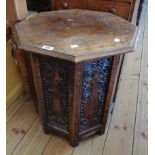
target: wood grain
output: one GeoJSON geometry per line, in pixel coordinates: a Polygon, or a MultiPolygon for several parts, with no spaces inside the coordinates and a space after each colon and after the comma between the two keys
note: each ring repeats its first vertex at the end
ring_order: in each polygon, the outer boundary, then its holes
{"type": "Polygon", "coordinates": [[[73,146],[74,146],[78,145],[79,141],[80,122],[80,105],[81,99],[82,93],[81,95],[82,85],[82,65],[80,64],[74,64],[74,69],[73,69],[71,74],[73,74],[69,85],[70,85],[69,94],[69,143],[73,146]]]}
{"type": "Polygon", "coordinates": [[[21,95],[20,93],[20,97],[19,95],[16,100],[14,100],[16,101],[12,103],[12,106],[8,107],[6,117],[7,122],[9,122],[9,121],[16,113],[25,103],[29,98],[30,97],[25,94],[23,92],[21,95]]]}
{"type": "MultiPolygon", "coordinates": [[[[147,33],[147,21],[148,17],[146,15],[145,20],[144,18],[145,24],[143,36],[143,46],[142,55],[141,68],[139,84],[138,100],[137,105],[137,109],[135,125],[134,141],[133,146],[133,155],[146,155],[148,152],[148,114],[148,52],[147,33]]],[[[147,10],[146,8],[146,14],[147,14],[147,10]]]]}
{"type": "Polygon", "coordinates": [[[15,115],[8,123],[6,127],[7,127],[7,155],[11,154],[14,150],[15,148],[20,142],[33,123],[37,116],[36,112],[35,111],[34,105],[33,105],[32,101],[28,100],[25,104],[15,115]],[[22,132],[23,131],[25,132],[22,132]]]}
{"type": "Polygon", "coordinates": [[[44,134],[42,128],[41,123],[39,119],[40,118],[37,118],[30,129],[26,134],[18,146],[13,153],[13,155],[21,155],[19,154],[26,155],[31,154],[36,155],[40,155],[43,151],[43,150],[51,137],[51,135],[48,135],[44,134]]]}
{"type": "Polygon", "coordinates": [[[79,61],[91,59],[101,57],[119,54],[121,53],[132,52],[134,49],[137,41],[138,29],[136,29],[136,26],[121,18],[115,15],[109,13],[84,10],[76,9],[72,9],[68,10],[63,10],[41,13],[29,19],[19,23],[15,24],[15,33],[19,49],[20,48],[32,52],[64,59],[77,62],[79,61]],[[42,49],[42,45],[47,45],[53,47],[52,51],[48,50],[42,49]],[[91,37],[89,36],[91,31],[91,37]]]}
{"type": "Polygon", "coordinates": [[[112,67],[111,74],[109,81],[109,85],[108,87],[106,99],[103,110],[102,119],[102,125],[100,130],[100,134],[103,134],[105,131],[106,126],[105,126],[107,121],[109,109],[110,105],[112,102],[115,89],[117,80],[118,72],[119,74],[120,60],[119,62],[120,58],[120,55],[116,56],[113,59],[113,63],[112,67]]]}
{"type": "Polygon", "coordinates": [[[116,104],[114,109],[112,119],[110,125],[109,131],[107,137],[105,145],[103,152],[103,155],[115,155],[116,153],[120,155],[125,155],[123,154],[130,155],[132,152],[132,148],[133,134],[135,117],[136,109],[137,93],[134,92],[138,92],[138,80],[131,80],[126,79],[121,81],[121,86],[120,86],[118,95],[116,100],[116,104]],[[126,91],[125,94],[122,92],[126,91]]]}
{"type": "Polygon", "coordinates": [[[71,155],[73,150],[73,147],[69,146],[67,141],[64,139],[57,136],[53,136],[50,140],[43,153],[43,155],[52,155],[50,154],[55,155],[71,155]]]}
{"type": "Polygon", "coordinates": [[[108,130],[110,123],[111,118],[111,114],[109,112],[109,116],[108,118],[106,127],[105,132],[103,135],[100,135],[94,136],[80,143],[78,147],[74,148],[72,155],[82,155],[80,154],[89,155],[93,155],[97,153],[97,155],[102,155],[104,144],[105,146],[105,142],[108,130]]]}

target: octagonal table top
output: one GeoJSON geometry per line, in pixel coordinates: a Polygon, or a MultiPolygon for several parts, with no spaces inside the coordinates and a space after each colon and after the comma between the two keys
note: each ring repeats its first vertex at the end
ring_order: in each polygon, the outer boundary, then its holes
{"type": "Polygon", "coordinates": [[[76,9],[71,9],[69,10],[65,10],[45,12],[39,14],[29,19],[27,19],[15,25],[14,33],[18,44],[18,48],[31,52],[55,57],[77,62],[90,59],[109,56],[134,51],[137,42],[138,34],[138,30],[136,26],[121,18],[117,16],[110,13],[104,12],[100,12],[84,10],[76,9]]]}

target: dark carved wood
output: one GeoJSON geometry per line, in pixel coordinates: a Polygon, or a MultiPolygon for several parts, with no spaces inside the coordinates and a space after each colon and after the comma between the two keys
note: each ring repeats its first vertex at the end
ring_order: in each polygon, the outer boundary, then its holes
{"type": "Polygon", "coordinates": [[[31,53],[27,55],[29,55],[30,62],[32,73],[31,77],[33,78],[34,89],[37,101],[37,107],[39,115],[42,121],[43,128],[45,133],[49,133],[50,132],[47,127],[46,119],[47,119],[46,111],[46,107],[44,105],[44,99],[43,86],[41,77],[40,66],[39,60],[33,55],[31,53]]]}
{"type": "Polygon", "coordinates": [[[30,59],[33,75],[33,79],[35,86],[38,102],[38,107],[41,118],[43,122],[43,126],[45,133],[57,132],[67,136],[69,139],[70,145],[74,146],[78,145],[79,140],[96,133],[92,131],[97,131],[100,129],[102,122],[101,115],[102,117],[102,110],[104,106],[108,83],[112,67],[113,58],[109,57],[95,60],[78,63],[74,63],[69,61],[65,61],[60,59],[45,57],[37,55],[30,55],[30,59]]]}
{"type": "Polygon", "coordinates": [[[136,26],[114,15],[108,13],[104,13],[85,10],[66,10],[64,11],[43,13],[16,25],[16,29],[19,46],[23,50],[27,50],[23,53],[26,55],[27,59],[29,74],[33,79],[34,91],[37,109],[42,121],[44,132],[48,134],[52,132],[55,132],[68,138],[70,145],[74,146],[78,145],[80,139],[84,139],[97,133],[102,134],[104,132],[108,115],[109,107],[112,101],[120,66],[121,67],[122,53],[133,51],[134,49],[137,31],[136,26]],[[52,43],[52,50],[41,48],[47,43],[52,43]],[[37,24],[41,25],[38,29],[37,24]],[[62,26],[58,25],[63,22],[62,26]],[[79,42],[75,42],[76,39],[79,42]]]}
{"type": "Polygon", "coordinates": [[[106,124],[108,116],[109,109],[111,102],[112,104],[114,94],[115,92],[116,87],[118,82],[117,83],[117,79],[119,75],[119,71],[121,63],[120,59],[122,56],[123,55],[118,55],[113,58],[112,67],[109,80],[107,93],[105,103],[102,109],[102,118],[101,125],[100,134],[103,134],[105,131],[106,124]]]}
{"type": "Polygon", "coordinates": [[[80,109],[80,132],[81,132],[99,124],[101,124],[101,110],[103,106],[106,93],[107,85],[110,73],[111,66],[112,62],[112,58],[103,58],[105,59],[95,60],[97,61],[88,62],[84,63],[83,70],[83,88],[82,99],[80,109]]]}
{"type": "Polygon", "coordinates": [[[75,146],[78,145],[80,139],[79,135],[80,125],[80,106],[82,94],[81,92],[82,88],[82,69],[83,67],[82,63],[74,63],[73,65],[73,69],[71,73],[71,81],[68,83],[70,84],[69,91],[69,142],[71,146],[75,146]]]}
{"type": "Polygon", "coordinates": [[[78,145],[79,140],[85,138],[94,134],[100,130],[102,130],[102,123],[105,129],[106,122],[104,122],[106,120],[108,108],[107,108],[110,104],[109,98],[112,99],[112,93],[107,91],[113,90],[114,80],[117,76],[115,76],[119,62],[118,56],[99,59],[95,59],[79,63],[74,63],[54,58],[45,57],[37,55],[30,55],[30,59],[34,82],[37,95],[39,112],[41,116],[43,122],[43,126],[45,133],[56,132],[65,135],[69,138],[70,145],[74,146],[78,145]],[[111,95],[109,96],[107,100],[107,94],[111,95]],[[103,116],[104,121],[102,119],[103,116]]]}
{"type": "MultiPolygon", "coordinates": [[[[115,106],[115,102],[116,100],[117,94],[119,87],[120,82],[118,81],[120,81],[121,73],[123,65],[125,54],[121,54],[119,62],[118,75],[116,81],[117,81],[116,84],[115,91],[113,97],[113,101],[112,101],[115,106]]],[[[112,109],[111,113],[113,111],[112,109]]]]}
{"type": "Polygon", "coordinates": [[[115,75],[111,75],[111,69],[113,69],[112,64],[117,68],[118,64],[115,63],[115,57],[110,57],[83,62],[77,64],[59,59],[52,58],[35,55],[30,55],[30,60],[32,68],[33,76],[38,102],[38,107],[41,118],[43,122],[43,126],[45,133],[50,133],[53,131],[67,136],[71,145],[74,146],[78,145],[79,140],[87,137],[96,133],[100,129],[101,131],[102,123],[103,108],[106,103],[106,97],[108,86],[110,76],[115,77],[115,75]]]}
{"type": "Polygon", "coordinates": [[[64,81],[70,81],[70,76],[71,66],[66,63],[54,61],[49,60],[51,59],[39,58],[39,63],[40,61],[42,79],[44,92],[45,105],[47,110],[47,124],[50,129],[52,127],[50,126],[55,126],[64,130],[68,132],[69,130],[69,115],[68,117],[69,111],[69,83],[64,81]]]}

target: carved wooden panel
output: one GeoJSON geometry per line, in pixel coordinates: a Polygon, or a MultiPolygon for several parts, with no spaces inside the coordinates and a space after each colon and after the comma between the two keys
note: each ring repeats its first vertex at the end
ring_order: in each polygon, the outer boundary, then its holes
{"type": "Polygon", "coordinates": [[[41,68],[42,81],[43,85],[44,93],[44,97],[46,109],[47,119],[47,125],[49,128],[56,127],[57,127],[68,132],[69,128],[69,115],[68,117],[69,111],[69,86],[69,82],[66,82],[71,78],[69,77],[70,73],[70,66],[62,61],[56,61],[46,58],[43,57],[39,59],[41,68]]]}
{"type": "Polygon", "coordinates": [[[88,62],[84,64],[83,73],[83,87],[82,100],[80,108],[80,130],[81,132],[99,124],[101,124],[101,113],[105,99],[106,92],[111,69],[112,65],[112,57],[108,57],[110,58],[104,58],[99,60],[88,62]]]}

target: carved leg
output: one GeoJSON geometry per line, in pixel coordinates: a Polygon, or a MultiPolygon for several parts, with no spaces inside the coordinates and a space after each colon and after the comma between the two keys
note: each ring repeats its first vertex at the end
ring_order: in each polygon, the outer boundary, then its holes
{"type": "Polygon", "coordinates": [[[45,122],[43,125],[43,130],[45,134],[51,134],[51,130],[50,129],[46,124],[45,122]]]}
{"type": "Polygon", "coordinates": [[[116,99],[119,87],[121,74],[124,60],[125,55],[123,54],[121,54],[120,59],[118,70],[118,76],[116,78],[117,83],[116,81],[115,91],[113,96],[113,100],[114,104],[116,101],[116,99]]]}
{"type": "Polygon", "coordinates": [[[75,147],[79,145],[79,140],[73,140],[69,139],[69,144],[73,147],[75,147]]]}
{"type": "Polygon", "coordinates": [[[37,105],[38,104],[37,106],[38,112],[42,122],[44,132],[47,134],[49,134],[49,131],[47,126],[46,125],[46,112],[44,104],[45,105],[43,90],[43,87],[41,79],[40,66],[38,59],[34,58],[31,53],[30,55],[29,53],[30,65],[31,63],[32,76],[34,85],[34,89],[36,94],[37,105]]]}
{"type": "Polygon", "coordinates": [[[29,76],[28,72],[28,68],[26,67],[28,67],[26,63],[25,53],[24,53],[17,48],[16,52],[16,56],[19,66],[19,67],[21,74],[23,82],[24,89],[31,97],[31,92],[32,92],[30,84],[29,76]]]}
{"type": "Polygon", "coordinates": [[[82,74],[81,70],[82,65],[80,64],[73,64],[74,67],[73,68],[71,75],[70,87],[69,92],[69,144],[74,147],[78,145],[79,143],[79,134],[80,112],[80,102],[82,86],[82,74]]]}
{"type": "Polygon", "coordinates": [[[120,58],[119,54],[118,56],[114,56],[113,61],[111,73],[110,78],[109,84],[108,88],[107,93],[105,104],[103,108],[102,117],[102,124],[99,134],[103,134],[105,131],[107,121],[109,110],[110,104],[112,103],[114,91],[116,86],[117,78],[116,78],[119,73],[120,58]]]}

